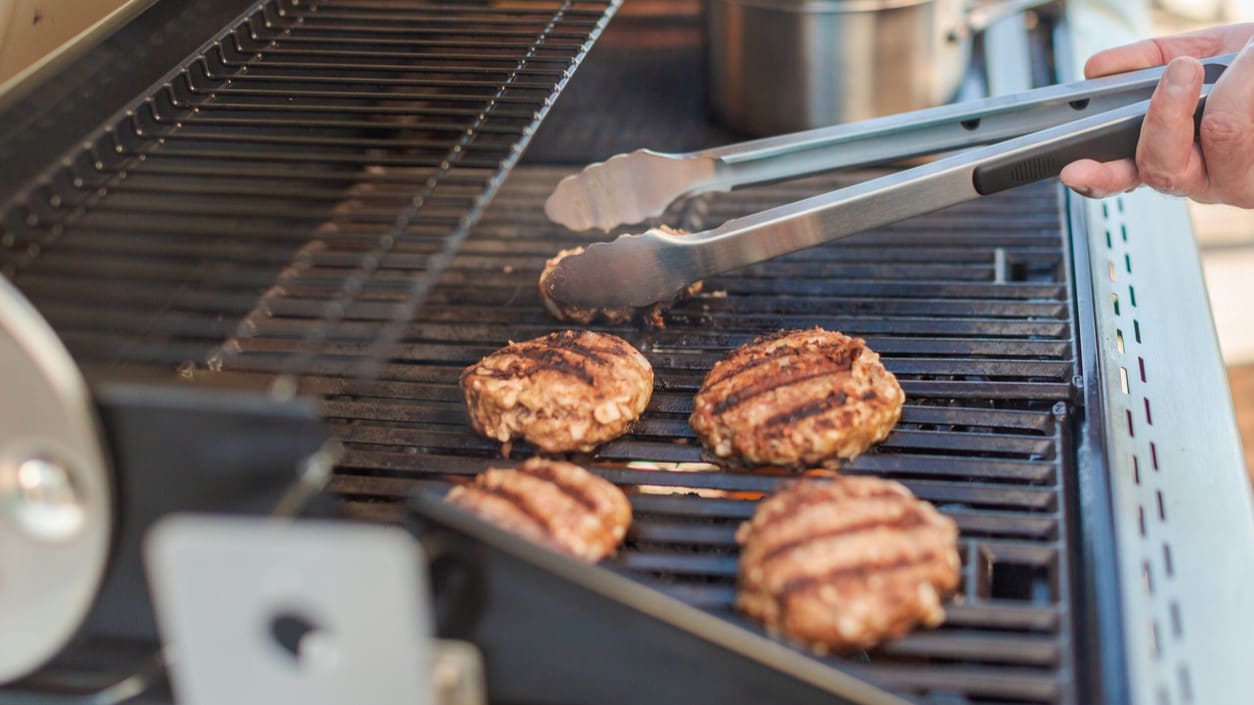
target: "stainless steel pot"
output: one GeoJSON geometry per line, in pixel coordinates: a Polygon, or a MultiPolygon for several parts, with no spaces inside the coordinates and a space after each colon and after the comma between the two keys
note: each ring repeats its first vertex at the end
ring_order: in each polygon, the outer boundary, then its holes
{"type": "Polygon", "coordinates": [[[716,114],[728,126],[755,135],[778,134],[939,105],[953,98],[969,62],[972,34],[1002,16],[1044,3],[1049,0],[995,0],[969,8],[963,0],[706,0],[707,65],[710,102],[716,114]]]}

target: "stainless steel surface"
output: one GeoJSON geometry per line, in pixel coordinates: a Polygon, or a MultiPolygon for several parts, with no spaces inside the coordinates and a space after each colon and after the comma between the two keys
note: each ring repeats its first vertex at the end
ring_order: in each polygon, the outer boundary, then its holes
{"type": "Polygon", "coordinates": [[[88,390],[72,360],[51,328],[9,282],[0,276],[0,419],[0,683],[27,674],[59,650],[77,629],[93,601],[105,567],[113,525],[112,484],[99,442],[88,390]]]}
{"type": "Polygon", "coordinates": [[[400,528],[332,522],[270,520],[200,516],[172,516],[159,521],[147,535],[145,559],[176,698],[180,705],[272,705],[276,703],[404,705],[437,705],[424,553],[410,535],[400,528]]]}
{"type": "Polygon", "coordinates": [[[1248,703],[1254,679],[1246,657],[1254,620],[1254,510],[1241,447],[1188,216],[1180,201],[1145,191],[1086,204],[1106,399],[1107,452],[1117,516],[1118,559],[1128,633],[1130,681],[1136,703],[1231,705],[1248,703]]]}
{"type": "Polygon", "coordinates": [[[785,2],[764,2],[752,0],[711,0],[707,6],[707,44],[710,100],[716,114],[727,124],[750,134],[769,135],[858,120],[938,105],[952,98],[969,64],[972,32],[1004,14],[1044,3],[1040,1],[991,2],[967,11],[962,0],[904,0],[896,2],[870,2],[830,0],[792,0],[785,2]]]}
{"type": "Polygon", "coordinates": [[[10,494],[2,500],[14,522],[32,538],[49,542],[58,542],[70,540],[80,533],[86,520],[87,511],[82,493],[74,478],[77,472],[57,458],[37,457],[20,462],[7,482],[10,494]]]}
{"type": "MultiPolygon", "coordinates": [[[[1084,228],[1091,267],[1093,300],[1099,344],[1098,370],[1104,392],[1104,448],[1110,473],[1117,551],[1109,560],[1118,567],[1124,618],[1129,701],[1137,705],[1233,705],[1248,703],[1254,690],[1254,674],[1245,657],[1254,627],[1254,507],[1199,256],[1185,201],[1143,189],[1102,200],[1077,200],[1084,228]]],[[[1099,4],[1077,3],[1068,7],[1068,22],[1081,29],[1073,34],[1074,46],[1060,46],[1060,63],[1074,75],[1094,52],[1140,39],[1146,32],[1134,5],[1115,12],[1099,4]]]]}
{"type": "MultiPolygon", "coordinates": [[[[1035,90],[882,117],[851,124],[826,127],[683,154],[666,154],[644,149],[590,165],[585,170],[561,181],[544,205],[549,219],[577,231],[596,227],[607,231],[620,224],[633,223],[660,215],[669,204],[680,197],[841,168],[866,165],[996,142],[1148,99],[1164,69],[1154,68],[1115,76],[1046,87],[1035,90]]],[[[1227,55],[1207,60],[1212,80],[1236,55],[1227,55]]]]}
{"type": "Polygon", "coordinates": [[[1028,155],[1059,145],[1087,140],[1091,134],[1141,120],[1149,102],[1140,102],[990,146],[982,147],[934,162],[728,222],[711,230],[676,237],[658,229],[621,236],[612,242],[591,244],[584,252],[563,259],[546,281],[551,296],[560,301],[587,308],[637,307],[671,299],[693,282],[718,274],[979,197],[972,179],[978,167],[1012,155],[1028,155]]]}

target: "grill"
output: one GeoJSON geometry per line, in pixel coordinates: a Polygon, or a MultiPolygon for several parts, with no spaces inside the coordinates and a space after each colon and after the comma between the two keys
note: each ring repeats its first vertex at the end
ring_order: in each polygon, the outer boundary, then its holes
{"type": "Polygon", "coordinates": [[[386,297],[388,325],[371,327],[374,357],[387,350],[490,198],[609,16],[612,2],[525,0],[504,11],[490,4],[445,6],[359,2],[284,2],[258,2],[190,59],[94,133],[7,204],[0,236],[0,269],[35,301],[85,368],[155,365],[189,374],[199,367],[220,368],[249,346],[222,342],[248,338],[256,315],[298,319],[301,330],[283,346],[279,371],[309,369],[340,340],[357,340],[356,329],[346,325],[359,302],[369,309],[386,297]]]}
{"type": "MultiPolygon", "coordinates": [[[[1050,185],[1023,190],[707,281],[707,293],[668,312],[663,331],[609,329],[641,348],[655,366],[656,390],[650,407],[631,435],[602,447],[591,468],[630,491],[635,516],[627,548],[614,563],[685,602],[734,619],[735,527],[752,513],[754,501],[781,479],[778,473],[721,472],[705,461],[686,421],[705,371],[729,349],[775,329],[818,325],[864,336],[900,379],[909,399],[901,423],[889,439],[845,469],[897,479],[959,521],[965,567],[962,596],[938,632],[916,634],[848,664],[891,687],[946,702],[956,696],[1012,702],[1075,702],[1067,498],[1072,436],[1068,417],[1076,368],[1067,258],[1057,188],[1050,185]]],[[[474,435],[466,424],[456,379],[461,369],[506,342],[545,334],[555,326],[543,313],[534,282],[551,252],[583,241],[546,222],[539,205],[566,169],[524,167],[515,171],[407,333],[403,356],[390,361],[377,382],[321,378],[311,384],[326,396],[325,413],[349,449],[331,486],[359,517],[383,518],[417,485],[441,486],[501,462],[497,445],[474,435]]],[[[826,177],[690,200],[676,216],[690,229],[838,186],[837,179],[826,177]]],[[[527,458],[532,449],[520,445],[513,456],[527,458]]]]}
{"type": "MultiPolygon", "coordinates": [[[[49,320],[89,377],[106,380],[141,373],[194,384],[260,386],[319,397],[325,418],[346,449],[329,487],[354,517],[376,521],[400,520],[406,498],[418,489],[440,491],[502,461],[497,445],[471,433],[456,382],[462,368],[511,340],[540,336],[560,327],[544,315],[535,289],[539,270],[553,252],[589,241],[547,223],[540,205],[569,165],[621,150],[629,130],[571,128],[590,111],[577,106],[542,130],[530,163],[514,168],[528,141],[615,8],[597,0],[533,0],[445,5],[337,0],[273,0],[250,5],[204,46],[11,194],[0,215],[0,267],[49,320]]],[[[964,581],[943,628],[910,636],[875,651],[829,662],[932,703],[1076,703],[1085,701],[1082,581],[1075,480],[1085,377],[1079,361],[1081,320],[1065,204],[1058,185],[1042,183],[708,280],[703,294],[669,311],[663,329],[608,328],[642,349],[658,373],[653,402],[631,434],[578,461],[628,490],[636,517],[626,548],[610,565],[685,603],[751,629],[734,611],[735,528],[786,474],[777,471],[725,472],[706,461],[687,424],[693,394],[713,362],[736,346],[778,329],[817,325],[864,337],[901,381],[909,399],[901,423],[887,441],[847,466],[846,472],[896,478],[959,522],[964,581]]],[[[814,178],[687,200],[663,220],[693,230],[872,176],[868,173],[814,178]]],[[[603,86],[666,73],[678,61],[682,95],[700,95],[693,46],[648,59],[622,48],[600,54],[590,68],[603,86]]],[[[673,141],[721,139],[686,100],[675,121],[652,115],[659,144],[664,122],[686,131],[673,141]]],[[[620,106],[632,96],[597,94],[587,80],[576,84],[570,105],[620,106]]],[[[611,106],[598,119],[631,114],[611,106]]],[[[520,443],[514,462],[534,450],[520,443]]]]}

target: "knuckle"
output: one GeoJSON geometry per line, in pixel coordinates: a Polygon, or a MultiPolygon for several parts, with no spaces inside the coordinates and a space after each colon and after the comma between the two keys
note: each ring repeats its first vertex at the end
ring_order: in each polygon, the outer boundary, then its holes
{"type": "Polygon", "coordinates": [[[1200,136],[1204,145],[1225,146],[1241,143],[1248,139],[1251,126],[1249,118],[1243,118],[1226,111],[1208,111],[1202,118],[1199,129],[1200,136]]]}
{"type": "Polygon", "coordinates": [[[1172,194],[1181,194],[1183,190],[1183,183],[1180,177],[1176,174],[1155,164],[1143,162],[1139,159],[1137,163],[1139,176],[1144,184],[1157,191],[1172,194]]]}

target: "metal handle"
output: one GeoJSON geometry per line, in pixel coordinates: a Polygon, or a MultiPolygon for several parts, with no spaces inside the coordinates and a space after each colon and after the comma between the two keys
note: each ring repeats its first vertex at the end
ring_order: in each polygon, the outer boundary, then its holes
{"type": "MultiPolygon", "coordinates": [[[[744,142],[685,154],[666,154],[644,150],[616,156],[563,179],[546,202],[545,210],[550,219],[577,231],[597,226],[607,231],[620,224],[637,222],[659,215],[677,198],[713,191],[725,191],[737,186],[885,162],[996,143],[1149,99],[1166,68],[1156,67],[1134,72],[873,119],[744,142]]],[[[1203,60],[1207,83],[1214,83],[1235,57],[1234,53],[1203,60]]]]}
{"type": "MultiPolygon", "coordinates": [[[[1028,153],[1007,154],[999,158],[989,160],[976,168],[973,175],[973,186],[982,195],[987,195],[1043,179],[1058,175],[1064,166],[1079,159],[1094,159],[1100,161],[1109,161],[1134,157],[1139,139],[1144,113],[1085,133],[1078,133],[1067,139],[1058,140],[1028,153]]],[[[1198,132],[1206,101],[1204,96],[1198,102],[1194,117],[1195,137],[1198,132]]]]}
{"type": "MultiPolygon", "coordinates": [[[[688,194],[826,171],[898,160],[1011,139],[1070,121],[1107,112],[1132,103],[1149,100],[1164,70],[1162,66],[1119,75],[1047,87],[1013,95],[990,98],[735,144],[681,156],[692,159],[711,158],[715,160],[714,174],[699,184],[689,184],[688,194]]],[[[1228,54],[1203,60],[1207,83],[1214,82],[1236,55],[1228,54]]]]}
{"type": "MultiPolygon", "coordinates": [[[[675,249],[691,251],[694,280],[753,262],[760,261],[975,198],[1056,175],[1066,163],[1079,158],[1116,159],[1133,155],[1148,100],[1109,112],[1000,143],[729,222],[716,229],[679,239],[675,249]]],[[[1210,85],[1205,86],[1196,113],[1200,117],[1210,85]]]]}

